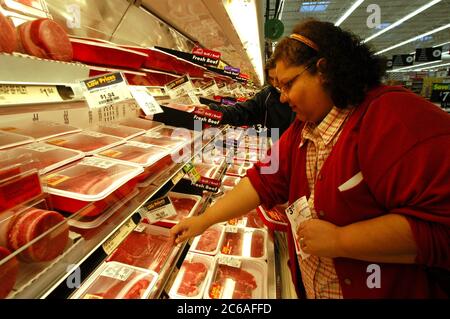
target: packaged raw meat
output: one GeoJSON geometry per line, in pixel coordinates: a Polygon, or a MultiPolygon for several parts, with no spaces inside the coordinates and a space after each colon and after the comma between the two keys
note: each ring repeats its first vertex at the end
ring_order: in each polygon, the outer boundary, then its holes
{"type": "Polygon", "coordinates": [[[102,151],[109,148],[125,143],[124,139],[96,132],[90,131],[84,131],[79,133],[68,135],[54,139],[47,140],[46,143],[70,149],[81,151],[88,155],[93,155],[102,151]]]}
{"type": "Polygon", "coordinates": [[[159,275],[150,270],[142,269],[117,262],[106,262],[101,265],[75,293],[71,298],[74,299],[147,299],[155,284],[159,275]]]}
{"type": "Polygon", "coordinates": [[[164,148],[148,144],[132,141],[128,141],[127,143],[105,150],[96,155],[99,157],[116,159],[117,160],[129,162],[137,164],[143,167],[149,167],[168,154],[168,150],[164,148]]]}
{"type": "Polygon", "coordinates": [[[16,257],[12,255],[10,251],[6,248],[0,246],[0,299],[6,298],[13,288],[15,284],[17,276],[19,269],[19,264],[16,257]]]}
{"type": "Polygon", "coordinates": [[[128,118],[118,123],[119,125],[128,126],[145,130],[146,131],[152,131],[164,125],[164,124],[159,122],[153,121],[147,119],[135,118],[128,118]]]}
{"type": "Polygon", "coordinates": [[[267,264],[263,261],[255,260],[251,260],[243,258],[231,258],[222,256],[218,256],[215,260],[214,270],[205,290],[204,298],[209,299],[267,299],[267,264]]]}
{"type": "Polygon", "coordinates": [[[268,228],[274,231],[282,231],[287,232],[289,225],[289,221],[286,215],[284,206],[278,205],[271,209],[266,209],[265,207],[261,206],[258,207],[257,210],[261,218],[261,219],[268,228]]]}
{"type": "Polygon", "coordinates": [[[134,69],[140,69],[147,58],[147,54],[133,50],[122,48],[113,44],[76,38],[69,38],[73,48],[73,60],[89,64],[93,64],[117,67],[122,67],[134,69]]]}
{"type": "Polygon", "coordinates": [[[225,232],[220,254],[249,258],[266,259],[267,253],[266,254],[267,232],[263,229],[257,229],[232,226],[225,226],[225,232]]]}
{"type": "MultiPolygon", "coordinates": [[[[152,183],[157,181],[161,177],[162,179],[164,175],[169,175],[174,172],[172,171],[177,165],[177,163],[173,161],[171,155],[167,155],[151,166],[145,169],[144,173],[141,174],[137,177],[138,181],[138,187],[146,188],[152,184],[152,183]]],[[[156,183],[159,185],[167,179],[162,180],[161,183],[156,183]]]]}
{"type": "Polygon", "coordinates": [[[39,262],[50,261],[62,254],[69,240],[69,232],[67,223],[62,215],[57,212],[40,209],[32,207],[20,213],[12,215],[7,221],[8,225],[7,240],[8,248],[12,251],[20,250],[18,255],[19,259],[25,262],[39,262]]]}
{"type": "Polygon", "coordinates": [[[169,126],[163,125],[165,126],[159,127],[157,128],[150,133],[148,134],[154,137],[168,137],[176,139],[191,140],[195,137],[194,136],[195,132],[184,128],[178,127],[169,126]]]}
{"type": "Polygon", "coordinates": [[[84,153],[79,151],[71,150],[43,143],[35,143],[18,147],[17,147],[4,152],[12,158],[19,158],[25,156],[30,156],[33,164],[32,167],[38,169],[40,174],[44,174],[52,170],[56,169],[74,161],[78,160],[84,157],[84,153]]]}
{"type": "Polygon", "coordinates": [[[135,137],[143,134],[146,132],[145,130],[129,126],[122,125],[116,124],[103,124],[98,126],[91,129],[93,131],[122,138],[126,139],[127,140],[135,138],[135,137]]]}
{"type": "Polygon", "coordinates": [[[74,213],[86,206],[90,203],[104,199],[115,191],[125,187],[130,191],[129,187],[135,187],[128,184],[138,175],[143,172],[143,168],[136,165],[128,164],[113,160],[107,160],[95,157],[86,157],[80,161],[49,174],[43,176],[46,191],[51,195],[52,202],[55,208],[68,212],[74,213]]]}
{"type": "Polygon", "coordinates": [[[251,211],[247,214],[242,216],[241,217],[232,219],[227,222],[227,225],[243,227],[256,228],[264,228],[265,226],[258,213],[256,209],[251,211]]]}
{"type": "Polygon", "coordinates": [[[178,193],[174,192],[170,192],[168,195],[177,213],[178,214],[169,218],[158,221],[155,225],[165,227],[171,228],[183,219],[193,216],[197,209],[200,203],[202,198],[199,196],[187,194],[178,193]]]}
{"type": "Polygon", "coordinates": [[[170,290],[168,294],[171,299],[201,299],[203,296],[207,281],[211,275],[211,271],[214,265],[214,257],[202,255],[192,253],[188,253],[185,258],[170,290]]]}
{"type": "MultiPolygon", "coordinates": [[[[200,176],[212,179],[218,178],[218,174],[219,172],[220,166],[212,164],[200,163],[194,163],[195,168],[197,172],[198,172],[200,176]]],[[[189,178],[186,175],[185,178],[189,178]]]]}
{"type": "Polygon", "coordinates": [[[150,131],[150,133],[133,138],[132,141],[140,142],[141,143],[145,143],[170,149],[170,150],[174,150],[178,149],[184,145],[185,145],[186,141],[181,139],[161,136],[162,137],[155,137],[150,131]]]}
{"type": "Polygon", "coordinates": [[[33,138],[37,141],[40,141],[54,137],[72,133],[80,132],[81,129],[71,126],[52,122],[44,121],[36,121],[38,122],[26,123],[16,123],[6,124],[0,125],[0,130],[18,134],[26,136],[33,138]]]}
{"type": "Polygon", "coordinates": [[[224,234],[224,226],[217,224],[209,228],[202,234],[194,238],[190,248],[190,251],[197,253],[200,253],[209,255],[214,256],[218,254],[222,246],[222,242],[224,234]]]}
{"type": "Polygon", "coordinates": [[[191,113],[195,110],[195,106],[182,104],[170,102],[170,103],[165,104],[164,106],[178,110],[186,112],[191,113]]]}
{"type": "Polygon", "coordinates": [[[0,150],[31,143],[35,140],[33,138],[17,134],[9,133],[1,131],[0,132],[0,150]]]}
{"type": "Polygon", "coordinates": [[[11,20],[3,15],[1,11],[0,12],[0,52],[12,53],[12,52],[17,50],[18,46],[18,41],[14,25],[11,20]]]}
{"type": "Polygon", "coordinates": [[[222,185],[230,187],[233,187],[237,185],[241,179],[242,178],[229,176],[224,176],[223,180],[222,181],[222,185]]]}
{"type": "Polygon", "coordinates": [[[143,223],[140,223],[115,250],[108,259],[108,261],[115,261],[141,268],[152,270],[159,274],[162,269],[175,249],[178,249],[178,246],[174,246],[170,236],[169,229],[143,223]]]}

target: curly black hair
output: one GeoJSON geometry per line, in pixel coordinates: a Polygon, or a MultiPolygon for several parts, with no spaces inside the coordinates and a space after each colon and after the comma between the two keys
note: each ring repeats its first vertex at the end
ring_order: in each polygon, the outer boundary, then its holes
{"type": "Polygon", "coordinates": [[[318,47],[318,52],[299,41],[288,37],[281,40],[278,44],[272,57],[276,62],[281,60],[287,65],[297,66],[306,64],[311,66],[308,71],[313,74],[319,71],[324,75],[326,86],[336,107],[343,108],[357,106],[363,101],[368,89],[380,84],[385,71],[386,62],[383,57],[376,56],[368,46],[362,43],[358,37],[352,33],[345,31],[329,22],[323,22],[313,19],[309,19],[296,25],[293,29],[293,33],[301,35],[313,41],[318,47]],[[316,63],[320,58],[325,58],[326,62],[322,70],[317,70],[316,63]]]}

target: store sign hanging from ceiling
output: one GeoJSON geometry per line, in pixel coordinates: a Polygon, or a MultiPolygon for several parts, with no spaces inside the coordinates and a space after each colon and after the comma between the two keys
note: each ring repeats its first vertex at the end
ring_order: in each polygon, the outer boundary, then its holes
{"type": "Polygon", "coordinates": [[[410,54],[403,54],[401,55],[393,55],[392,62],[393,60],[393,66],[395,67],[408,66],[413,65],[414,60],[414,56],[410,54]]]}
{"type": "Polygon", "coordinates": [[[437,61],[441,60],[442,56],[442,46],[439,47],[421,48],[416,49],[415,57],[415,61],[418,62],[426,62],[437,61]]]}

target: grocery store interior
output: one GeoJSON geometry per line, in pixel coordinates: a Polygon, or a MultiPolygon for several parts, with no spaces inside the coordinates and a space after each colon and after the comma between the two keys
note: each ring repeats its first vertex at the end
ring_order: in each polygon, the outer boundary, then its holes
{"type": "MultiPolygon", "coordinates": [[[[390,145],[403,137],[404,146],[411,140],[441,138],[440,145],[450,145],[450,0],[88,0],[0,0],[0,299],[264,299],[429,297],[425,272],[408,264],[421,263],[442,269],[448,281],[450,228],[448,147],[430,151],[424,161],[409,161],[385,182],[375,184],[367,172],[367,192],[380,204],[376,213],[359,189],[352,194],[348,182],[366,180],[366,172],[345,168],[328,169],[328,176],[299,181],[312,189],[314,196],[298,198],[290,194],[296,175],[275,180],[260,175],[272,145],[286,144],[301,121],[309,122],[294,113],[301,109],[294,103],[292,91],[299,85],[302,65],[286,68],[278,43],[288,48],[325,52],[326,39],[317,40],[293,28],[305,21],[329,22],[328,29],[349,31],[358,37],[358,48],[368,46],[385,70],[380,83],[407,95],[400,108],[411,122],[419,116],[425,124],[399,131],[392,140],[377,122],[369,127],[393,149],[392,158],[404,148],[390,145]],[[314,246],[306,235],[299,235],[299,220],[322,219],[341,227],[378,216],[391,215],[391,208],[397,215],[417,218],[405,232],[417,241],[414,261],[400,262],[394,257],[382,265],[383,259],[341,256],[333,253],[319,257],[306,253],[314,246]],[[408,288],[399,280],[397,292],[389,291],[386,278],[394,278],[398,271],[415,277],[417,286],[408,288]],[[348,217],[339,217],[342,205],[333,214],[327,202],[339,201],[338,187],[351,210],[348,217]],[[367,277],[366,265],[381,263],[382,285],[367,277]],[[218,222],[228,208],[235,211],[252,205],[256,207],[218,222]],[[424,179],[430,183],[408,195],[409,185],[420,185],[424,179]],[[405,192],[399,203],[389,203],[400,188],[405,192]],[[199,233],[180,239],[195,227],[187,222],[197,222],[199,233]],[[369,207],[365,216],[353,214],[355,207],[369,207]],[[217,221],[204,230],[202,215],[217,221]],[[427,129],[431,122],[435,133],[414,136],[427,129]],[[438,168],[423,173],[413,165],[438,168]],[[301,198],[311,211],[304,217],[301,198]],[[385,186],[393,196],[386,196],[380,188],[385,186]],[[216,218],[211,207],[218,201],[216,218]],[[268,194],[276,187],[281,190],[274,195],[268,194]],[[438,189],[430,198],[424,193],[438,189]],[[281,195],[285,183],[292,185],[281,195]],[[334,186],[316,186],[321,182],[334,186]]],[[[392,163],[374,147],[362,147],[382,169],[392,163]]],[[[336,139],[347,138],[345,127],[352,124],[355,108],[336,139]]],[[[291,149],[281,147],[280,170],[285,170],[282,155],[289,156],[291,149]]],[[[386,114],[385,125],[399,125],[386,114]]],[[[303,148],[304,139],[292,152],[303,148]]],[[[335,239],[326,237],[328,247],[335,239]]]]}

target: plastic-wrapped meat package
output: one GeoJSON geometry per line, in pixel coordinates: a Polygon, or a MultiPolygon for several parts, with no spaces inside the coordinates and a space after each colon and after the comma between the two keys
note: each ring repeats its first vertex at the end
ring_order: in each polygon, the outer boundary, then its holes
{"type": "Polygon", "coordinates": [[[242,178],[230,176],[225,176],[222,181],[222,185],[230,187],[233,187],[237,185],[241,179],[242,178]]]}
{"type": "Polygon", "coordinates": [[[154,130],[155,129],[161,126],[163,126],[163,123],[158,122],[145,119],[137,118],[130,118],[123,120],[117,124],[142,129],[146,131],[154,130]]]}
{"type": "Polygon", "coordinates": [[[219,251],[219,250],[222,245],[223,236],[224,232],[224,227],[220,225],[214,225],[206,230],[204,233],[194,238],[190,249],[192,252],[201,253],[209,255],[216,255],[219,251]]]}
{"type": "Polygon", "coordinates": [[[174,127],[170,126],[163,126],[157,128],[150,133],[155,137],[168,137],[172,138],[185,140],[189,140],[193,138],[193,131],[183,128],[174,127]]]}
{"type": "Polygon", "coordinates": [[[185,258],[169,292],[169,296],[173,299],[202,299],[210,271],[214,264],[214,260],[213,257],[191,253],[188,253],[185,258]]]}
{"type": "Polygon", "coordinates": [[[12,290],[15,284],[17,277],[19,269],[19,264],[16,257],[11,256],[11,252],[6,248],[0,246],[0,299],[6,298],[12,290]]]}
{"type": "Polygon", "coordinates": [[[122,138],[127,139],[131,139],[136,137],[137,136],[144,134],[146,131],[142,129],[129,126],[114,124],[103,124],[91,129],[93,131],[122,138]]]}
{"type": "Polygon", "coordinates": [[[218,171],[220,167],[212,164],[199,163],[195,163],[195,168],[199,175],[207,178],[214,179],[217,175],[218,171]]]}
{"type": "Polygon", "coordinates": [[[173,226],[183,219],[193,216],[196,211],[199,204],[200,204],[201,198],[200,196],[192,195],[170,192],[169,197],[174,207],[177,214],[162,220],[158,221],[155,225],[171,228],[173,226]]]}
{"type": "Polygon", "coordinates": [[[102,264],[99,268],[79,289],[72,298],[80,299],[147,299],[156,282],[158,275],[152,271],[138,268],[116,262],[108,262],[102,264]]]}
{"type": "Polygon", "coordinates": [[[110,158],[123,161],[131,162],[140,165],[144,167],[148,167],[152,165],[162,158],[167,154],[167,150],[160,147],[138,142],[129,141],[125,144],[121,145],[103,151],[98,154],[98,156],[110,158]]]}
{"type": "Polygon", "coordinates": [[[82,130],[72,126],[51,122],[43,121],[36,121],[38,122],[26,123],[20,123],[0,125],[0,130],[18,134],[26,136],[33,138],[37,141],[40,141],[54,137],[67,134],[79,132],[82,130]]]}
{"type": "Polygon", "coordinates": [[[246,227],[255,228],[263,228],[265,227],[264,223],[258,213],[257,210],[252,210],[251,212],[246,215],[247,220],[246,227]]]}
{"type": "Polygon", "coordinates": [[[52,170],[56,169],[74,161],[78,160],[84,157],[84,153],[79,151],[71,150],[42,143],[34,143],[32,144],[26,145],[14,148],[5,152],[6,155],[12,158],[19,158],[25,156],[30,156],[32,163],[32,167],[38,169],[40,174],[44,174],[52,170]]]}
{"type": "Polygon", "coordinates": [[[270,229],[276,231],[281,231],[286,232],[289,226],[289,222],[287,217],[285,211],[287,205],[279,205],[267,210],[265,207],[261,206],[258,207],[257,210],[263,221],[268,227],[270,229]]]}
{"type": "Polygon", "coordinates": [[[92,202],[100,201],[120,188],[133,182],[134,186],[130,185],[130,187],[134,187],[136,183],[132,180],[138,175],[143,172],[143,168],[135,165],[128,165],[118,161],[93,157],[87,157],[73,164],[46,175],[42,179],[46,190],[51,196],[52,201],[55,208],[73,213],[92,202]]]}
{"type": "Polygon", "coordinates": [[[224,238],[222,243],[221,254],[250,258],[257,258],[266,259],[266,244],[267,232],[262,229],[244,228],[232,226],[226,226],[224,238]]]}
{"type": "Polygon", "coordinates": [[[108,259],[108,261],[115,261],[134,266],[155,271],[157,273],[159,273],[168,259],[174,248],[170,235],[169,230],[161,227],[151,225],[139,224],[144,229],[141,231],[133,230],[127,237],[111,255],[108,259]]]}
{"type": "Polygon", "coordinates": [[[0,150],[31,143],[35,140],[33,138],[17,134],[0,131],[0,150]]]}
{"type": "Polygon", "coordinates": [[[132,141],[140,142],[141,143],[145,143],[166,148],[173,150],[177,149],[179,147],[185,143],[185,141],[184,140],[167,137],[162,136],[160,137],[155,137],[150,133],[151,134],[147,134],[133,138],[132,141]]]}
{"type": "Polygon", "coordinates": [[[46,141],[47,144],[56,145],[62,147],[76,150],[84,152],[87,155],[92,155],[106,149],[125,143],[124,139],[96,132],[88,131],[83,131],[83,132],[71,135],[69,135],[46,141]]]}
{"type": "Polygon", "coordinates": [[[218,299],[263,299],[267,298],[267,265],[263,261],[235,258],[232,263],[225,261],[221,257],[217,258],[211,279],[208,283],[208,287],[205,293],[205,298],[218,299]]]}

